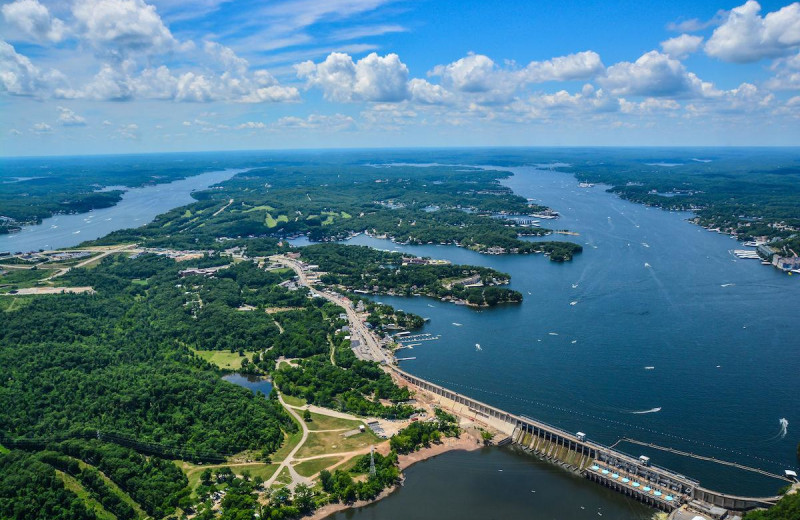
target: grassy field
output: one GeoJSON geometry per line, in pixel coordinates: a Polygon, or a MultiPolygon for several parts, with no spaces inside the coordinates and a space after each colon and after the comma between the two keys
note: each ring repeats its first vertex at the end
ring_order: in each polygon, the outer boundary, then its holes
{"type": "MultiPolygon", "coordinates": [[[[282,394],[283,399],[288,405],[296,407],[301,407],[306,405],[306,400],[301,398],[296,397],[282,394]]],[[[288,363],[282,362],[281,361],[281,365],[285,365],[288,366],[288,363]]]]}
{"type": "Polygon", "coordinates": [[[272,462],[282,462],[291,451],[300,441],[302,437],[302,431],[298,426],[298,432],[287,436],[285,436],[283,445],[271,456],[272,462]]]}
{"type": "Polygon", "coordinates": [[[339,466],[336,468],[345,472],[349,472],[351,469],[355,467],[357,461],[361,456],[359,455],[357,456],[351,457],[351,458],[339,466]]]}
{"type": "Polygon", "coordinates": [[[346,438],[341,434],[344,432],[311,432],[303,446],[300,449],[296,456],[302,458],[326,454],[332,454],[352,451],[372,445],[384,442],[374,435],[370,429],[366,432],[362,433],[346,438]]]}
{"type": "Polygon", "coordinates": [[[228,351],[217,351],[195,350],[194,352],[203,359],[223,369],[237,370],[241,368],[242,360],[246,358],[239,356],[239,353],[232,353],[228,351]]]}
{"type": "Polygon", "coordinates": [[[311,412],[312,421],[306,423],[310,431],[319,430],[323,430],[346,429],[351,430],[357,428],[364,423],[360,421],[338,418],[311,412]]]}
{"type": "Polygon", "coordinates": [[[94,512],[98,520],[116,520],[116,517],[105,509],[98,501],[92,498],[90,494],[80,483],[76,478],[56,469],[56,473],[63,482],[66,489],[74,493],[86,506],[86,507],[94,512]]]}
{"type": "MultiPolygon", "coordinates": [[[[244,465],[228,465],[234,473],[241,475],[244,471],[248,471],[251,477],[261,476],[265,481],[270,478],[278,468],[278,464],[253,463],[244,465]]],[[[223,467],[226,465],[198,465],[182,461],[174,461],[187,476],[189,483],[189,488],[194,492],[200,482],[201,475],[205,469],[210,468],[214,469],[223,467]]]]}
{"type": "MultiPolygon", "coordinates": [[[[105,483],[112,491],[116,495],[124,502],[131,506],[137,514],[139,518],[146,518],[147,515],[143,509],[124,491],[113,481],[102,472],[98,472],[105,483]]],[[[75,459],[81,468],[93,467],[88,464],[80,460],[75,459]]]]}
{"type": "Polygon", "coordinates": [[[255,206],[244,211],[246,213],[257,211],[273,211],[274,209],[273,207],[266,205],[258,205],[260,206],[255,206]]]}
{"type": "Polygon", "coordinates": [[[306,477],[310,477],[322,470],[330,467],[342,460],[342,457],[337,457],[328,457],[310,460],[299,463],[293,466],[299,475],[306,477]]]}
{"type": "Polygon", "coordinates": [[[265,219],[265,224],[268,228],[272,228],[276,227],[278,223],[283,222],[285,223],[288,222],[288,215],[279,215],[276,220],[270,213],[267,213],[265,219]]]}
{"type": "Polygon", "coordinates": [[[256,463],[240,466],[232,466],[231,468],[236,474],[240,475],[247,470],[252,478],[259,476],[265,480],[265,481],[272,477],[272,476],[278,468],[280,464],[273,464],[256,463]]]}
{"type": "Polygon", "coordinates": [[[0,284],[8,284],[13,287],[0,288],[0,291],[7,292],[12,289],[17,289],[21,288],[34,287],[38,281],[46,277],[53,272],[49,269],[9,269],[2,275],[0,275],[0,284]]]}
{"type": "Polygon", "coordinates": [[[279,483],[283,485],[287,484],[291,484],[292,481],[288,468],[284,468],[278,476],[275,481],[275,483],[279,483]]]}

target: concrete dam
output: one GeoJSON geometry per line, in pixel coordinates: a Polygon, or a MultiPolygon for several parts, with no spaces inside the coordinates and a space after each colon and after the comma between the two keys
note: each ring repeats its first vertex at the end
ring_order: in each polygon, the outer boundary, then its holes
{"type": "MultiPolygon", "coordinates": [[[[530,453],[579,474],[592,481],[626,495],[660,510],[671,513],[682,507],[715,519],[738,518],[737,512],[774,505],[781,497],[745,497],[726,494],[703,488],[698,481],[665,468],[651,464],[648,457],[636,458],[610,447],[588,440],[582,432],[571,433],[524,415],[515,415],[445,388],[408,373],[396,367],[390,367],[401,382],[430,394],[444,409],[448,409],[507,435],[498,445],[513,443],[530,453]]],[[[768,473],[763,470],[736,465],[743,468],[781,479],[785,477],[768,473]]]]}

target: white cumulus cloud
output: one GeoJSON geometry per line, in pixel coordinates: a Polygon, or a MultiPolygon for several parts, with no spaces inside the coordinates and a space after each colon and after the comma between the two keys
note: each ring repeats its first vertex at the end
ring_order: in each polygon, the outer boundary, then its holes
{"type": "Polygon", "coordinates": [[[622,96],[667,97],[677,96],[681,97],[702,96],[709,96],[714,94],[713,84],[701,81],[695,74],[688,72],[681,62],[657,51],[649,51],[634,62],[620,62],[608,68],[604,77],[599,78],[599,82],[615,95],[622,96]]]}
{"type": "Polygon", "coordinates": [[[323,62],[316,64],[311,61],[302,62],[294,67],[299,78],[306,80],[307,87],[316,87],[322,89],[326,99],[339,102],[366,101],[379,102],[394,102],[407,99],[409,95],[408,84],[408,68],[395,53],[381,57],[374,52],[356,62],[348,54],[335,52],[328,55],[323,62]]]}
{"type": "Polygon", "coordinates": [[[485,55],[474,54],[469,55],[447,65],[438,65],[431,71],[430,76],[441,76],[443,84],[449,88],[463,92],[478,93],[487,92],[496,88],[498,78],[496,72],[496,66],[493,60],[485,55]]]}
{"type": "Polygon", "coordinates": [[[155,7],[146,3],[142,0],[78,0],[74,5],[72,11],[77,27],[77,34],[100,55],[122,59],[135,55],[151,55],[167,53],[177,47],[178,43],[157,13],[155,7]]]}
{"type": "Polygon", "coordinates": [[[800,90],[800,52],[792,56],[778,59],[769,67],[776,74],[766,82],[766,87],[777,90],[800,90]]]}
{"type": "Polygon", "coordinates": [[[62,20],[52,17],[48,9],[36,0],[19,0],[2,6],[2,13],[7,22],[21,30],[27,35],[38,41],[47,41],[58,42],[62,40],[65,34],[65,25],[62,20]]]}
{"type": "Polygon", "coordinates": [[[525,82],[536,83],[550,81],[565,81],[589,79],[603,72],[605,68],[598,54],[592,51],[585,51],[565,56],[557,57],[544,61],[534,61],[528,64],[523,71],[522,78],[525,82]]]}
{"type": "Polygon", "coordinates": [[[43,71],[34,65],[29,58],[16,52],[13,46],[4,41],[0,40],[0,90],[12,95],[25,96],[37,96],[41,94],[47,89],[55,85],[62,84],[65,80],[63,75],[57,70],[43,71]]]}
{"type": "Polygon", "coordinates": [[[661,42],[661,47],[664,53],[675,59],[684,59],[689,55],[699,50],[704,39],[700,36],[686,34],[682,34],[678,36],[661,42]]]}
{"type": "Polygon", "coordinates": [[[760,16],[761,6],[754,0],[748,0],[745,4],[731,10],[724,22],[715,30],[705,45],[705,52],[709,55],[725,61],[744,63],[782,56],[791,50],[800,46],[800,3],[796,2],[786,6],[777,11],[767,13],[765,17],[760,16]]]}

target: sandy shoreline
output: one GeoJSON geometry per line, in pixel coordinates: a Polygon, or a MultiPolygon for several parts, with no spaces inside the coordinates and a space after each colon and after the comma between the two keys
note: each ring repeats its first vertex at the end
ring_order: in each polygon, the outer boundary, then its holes
{"type": "MultiPolygon", "coordinates": [[[[413,465],[451,451],[473,451],[481,448],[482,444],[469,434],[464,433],[458,438],[444,438],[441,444],[436,444],[413,453],[398,456],[398,464],[401,472],[413,465]]],[[[367,501],[357,501],[351,504],[336,503],[327,505],[315,511],[313,515],[305,518],[312,520],[323,520],[336,513],[348,509],[362,507],[380,500],[401,488],[401,484],[385,489],[375,499],[367,501]]]]}

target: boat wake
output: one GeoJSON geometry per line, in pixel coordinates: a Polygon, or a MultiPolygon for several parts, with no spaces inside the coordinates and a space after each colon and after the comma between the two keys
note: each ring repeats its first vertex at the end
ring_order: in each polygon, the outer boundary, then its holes
{"type": "Polygon", "coordinates": [[[452,325],[459,327],[463,326],[462,325],[461,323],[453,322],[452,321],[452,325]]]}
{"type": "Polygon", "coordinates": [[[635,414],[644,414],[655,413],[660,412],[662,408],[661,407],[658,407],[654,408],[648,410],[636,411],[629,412],[635,414]]]}

